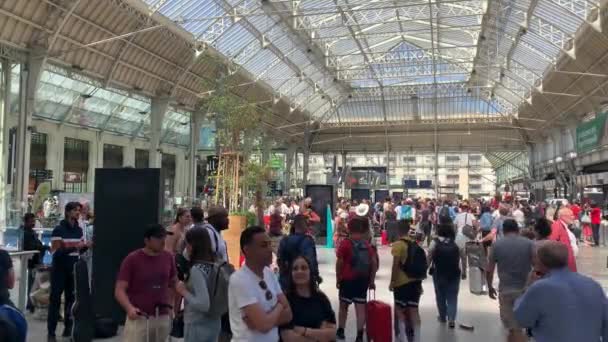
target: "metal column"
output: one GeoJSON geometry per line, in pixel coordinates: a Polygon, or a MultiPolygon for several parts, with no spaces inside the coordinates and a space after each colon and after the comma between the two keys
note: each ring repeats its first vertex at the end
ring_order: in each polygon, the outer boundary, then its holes
{"type": "MultiPolygon", "coordinates": [[[[8,152],[7,154],[8,142],[7,140],[8,136],[8,117],[10,114],[10,95],[11,73],[11,64],[6,60],[2,60],[2,96],[0,112],[0,146],[1,150],[0,155],[2,159],[2,165],[8,165],[8,152]]],[[[7,166],[0,167],[0,227],[6,227],[6,210],[3,209],[7,207],[6,199],[7,189],[7,166]]],[[[3,234],[0,234],[0,244],[4,243],[3,238],[3,234]]]]}
{"type": "Polygon", "coordinates": [[[193,203],[196,197],[196,185],[197,167],[198,163],[197,156],[198,146],[200,138],[200,131],[202,124],[202,113],[198,112],[191,113],[190,128],[190,144],[188,158],[188,172],[187,195],[192,203],[193,203]]]}
{"type": "Polygon", "coordinates": [[[308,183],[309,164],[310,144],[310,125],[307,123],[305,127],[304,136],[303,159],[303,165],[302,180],[303,178],[302,187],[303,191],[305,191],[306,186],[308,183]]]}
{"type": "Polygon", "coordinates": [[[150,124],[151,132],[150,142],[149,159],[149,168],[161,168],[162,155],[160,150],[162,124],[165,114],[168,108],[169,100],[168,98],[160,98],[156,97],[151,100],[150,124]]]}
{"type": "Polygon", "coordinates": [[[15,172],[14,183],[14,199],[15,203],[25,210],[27,207],[27,198],[29,183],[30,152],[32,123],[32,116],[34,111],[36,91],[44,63],[44,57],[33,57],[38,52],[30,52],[27,63],[21,65],[20,84],[20,106],[17,129],[16,144],[16,155],[14,168],[15,172]]]}
{"type": "Polygon", "coordinates": [[[288,145],[288,148],[286,154],[286,159],[285,157],[286,162],[284,176],[284,189],[285,195],[290,195],[291,185],[291,170],[294,164],[294,160],[296,157],[296,153],[297,149],[296,145],[292,143],[288,145]]]}
{"type": "Polygon", "coordinates": [[[347,164],[346,166],[347,160],[347,153],[348,152],[344,151],[341,153],[342,165],[342,176],[343,174],[342,181],[342,195],[343,197],[347,197],[346,194],[346,174],[347,176],[346,170],[347,164]]]}
{"type": "Polygon", "coordinates": [[[390,185],[391,187],[390,180],[390,152],[387,148],[386,155],[386,184],[390,193],[390,185]]]}

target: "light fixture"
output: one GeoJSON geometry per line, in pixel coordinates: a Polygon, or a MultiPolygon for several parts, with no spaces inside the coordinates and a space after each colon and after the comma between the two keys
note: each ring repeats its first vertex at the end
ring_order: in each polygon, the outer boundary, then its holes
{"type": "Polygon", "coordinates": [[[263,48],[267,48],[270,44],[270,43],[266,37],[265,35],[262,36],[261,47],[263,48]]]}

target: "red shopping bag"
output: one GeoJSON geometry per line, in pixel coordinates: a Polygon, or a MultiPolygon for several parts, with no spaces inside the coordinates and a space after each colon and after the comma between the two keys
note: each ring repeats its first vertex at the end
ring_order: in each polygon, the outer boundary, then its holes
{"type": "Polygon", "coordinates": [[[366,327],[368,339],[369,342],[392,342],[392,312],[390,304],[375,300],[375,291],[369,291],[374,294],[369,296],[374,299],[368,301],[366,308],[366,314],[367,320],[366,327]]]}

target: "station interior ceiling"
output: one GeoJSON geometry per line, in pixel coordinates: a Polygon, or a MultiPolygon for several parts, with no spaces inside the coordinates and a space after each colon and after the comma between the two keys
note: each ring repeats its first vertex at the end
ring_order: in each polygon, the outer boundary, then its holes
{"type": "Polygon", "coordinates": [[[194,0],[7,0],[0,3],[0,55],[23,64],[34,58],[44,58],[45,73],[40,82],[37,101],[51,108],[40,105],[34,116],[53,121],[71,120],[62,110],[78,103],[92,113],[87,125],[100,130],[146,138],[151,98],[170,98],[170,113],[163,124],[165,141],[178,145],[188,145],[188,117],[201,109],[201,102],[213,93],[219,75],[229,73],[228,87],[232,93],[268,112],[262,123],[277,140],[300,145],[309,142],[312,153],[401,151],[486,153],[495,164],[546,140],[554,130],[572,126],[602,107],[608,99],[608,36],[606,32],[606,1],[588,0],[225,0],[202,1],[194,0]],[[72,96],[57,96],[69,91],[72,96]]]}

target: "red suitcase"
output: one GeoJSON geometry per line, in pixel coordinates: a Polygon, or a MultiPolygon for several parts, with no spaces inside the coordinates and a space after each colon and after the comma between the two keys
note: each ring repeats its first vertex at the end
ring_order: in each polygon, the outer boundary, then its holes
{"type": "Polygon", "coordinates": [[[390,304],[375,300],[375,291],[369,291],[374,294],[369,296],[373,298],[373,299],[369,301],[366,306],[366,316],[367,320],[366,327],[368,339],[368,342],[392,342],[392,312],[390,304]]]}
{"type": "Polygon", "coordinates": [[[386,230],[382,230],[381,235],[381,244],[384,245],[389,245],[388,236],[388,234],[386,230]]]}

